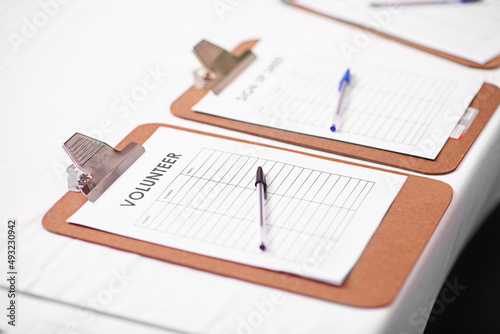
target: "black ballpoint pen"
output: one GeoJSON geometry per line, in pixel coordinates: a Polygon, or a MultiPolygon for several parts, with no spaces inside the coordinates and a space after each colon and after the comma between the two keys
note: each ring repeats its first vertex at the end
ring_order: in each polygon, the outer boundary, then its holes
{"type": "Polygon", "coordinates": [[[261,166],[257,168],[255,187],[256,185],[259,207],[260,229],[260,236],[261,242],[259,247],[262,251],[266,250],[265,240],[266,230],[265,222],[264,207],[264,200],[267,199],[267,186],[263,170],[261,166]]]}

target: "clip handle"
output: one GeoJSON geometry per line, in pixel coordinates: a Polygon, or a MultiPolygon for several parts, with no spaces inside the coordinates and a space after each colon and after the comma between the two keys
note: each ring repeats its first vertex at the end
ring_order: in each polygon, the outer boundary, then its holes
{"type": "Polygon", "coordinates": [[[193,51],[204,68],[194,71],[195,81],[195,87],[200,88],[211,89],[217,95],[245,69],[257,58],[251,51],[247,51],[238,57],[233,55],[227,51],[205,40],[203,40],[194,47],[193,51]]]}
{"type": "Polygon", "coordinates": [[[90,201],[94,201],[102,195],[117,178],[125,172],[145,151],[143,146],[134,142],[128,143],[123,150],[117,151],[107,144],[103,142],[81,134],[76,132],[72,137],[65,142],[63,146],[66,151],[75,164],[67,167],[68,179],[68,188],[72,191],[76,192],[80,191],[84,193],[90,201]]]}

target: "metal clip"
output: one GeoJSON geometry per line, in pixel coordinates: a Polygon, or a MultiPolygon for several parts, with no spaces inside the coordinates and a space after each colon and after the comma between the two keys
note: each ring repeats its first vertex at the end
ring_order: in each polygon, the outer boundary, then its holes
{"type": "Polygon", "coordinates": [[[211,89],[217,95],[253,61],[257,58],[251,51],[247,51],[237,58],[227,51],[205,40],[203,40],[194,47],[193,51],[203,66],[204,68],[194,71],[195,81],[196,88],[204,88],[211,89]]]}
{"type": "Polygon", "coordinates": [[[80,192],[84,186],[88,183],[88,181],[91,177],[91,176],[84,172],[80,170],[73,164],[69,166],[68,167],[66,171],[67,173],[67,181],[69,190],[75,192],[80,192]]]}
{"type": "Polygon", "coordinates": [[[128,143],[121,151],[117,151],[105,143],[79,133],[75,133],[69,140],[64,143],[63,147],[74,163],[67,168],[68,180],[68,188],[72,191],[76,192],[80,191],[84,193],[90,201],[94,201],[102,195],[116,179],[128,169],[145,151],[144,147],[138,143],[132,142],[128,143]]]}

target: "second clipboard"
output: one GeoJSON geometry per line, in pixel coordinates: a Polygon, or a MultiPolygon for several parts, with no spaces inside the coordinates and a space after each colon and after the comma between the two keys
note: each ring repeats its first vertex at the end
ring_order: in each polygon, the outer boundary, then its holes
{"type": "Polygon", "coordinates": [[[500,67],[500,55],[497,56],[484,64],[482,64],[445,52],[410,41],[406,39],[395,36],[388,33],[385,33],[376,28],[374,28],[368,24],[365,26],[324,13],[320,11],[309,8],[305,5],[301,4],[296,0],[281,0],[285,3],[289,4],[294,7],[318,15],[361,29],[367,30],[383,37],[400,43],[426,52],[457,63],[474,68],[485,69],[494,69],[500,67]]]}
{"type": "MultiPolygon", "coordinates": [[[[208,93],[209,89],[200,89],[192,86],[171,105],[171,111],[173,115],[186,119],[217,126],[287,143],[367,161],[430,175],[446,174],[456,169],[500,102],[500,90],[497,86],[485,83],[474,98],[469,107],[479,109],[478,114],[461,140],[449,139],[435,160],[430,160],[398,153],[314,136],[243,122],[196,112],[191,108],[208,93]]],[[[233,55],[239,56],[252,49],[258,41],[254,40],[242,43],[233,51],[233,55]]]]}

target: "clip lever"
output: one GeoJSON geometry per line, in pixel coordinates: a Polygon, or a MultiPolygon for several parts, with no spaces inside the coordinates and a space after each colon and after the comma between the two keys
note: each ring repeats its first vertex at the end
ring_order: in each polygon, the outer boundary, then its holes
{"type": "Polygon", "coordinates": [[[128,169],[145,151],[144,147],[138,143],[132,142],[128,143],[121,151],[117,151],[105,143],[79,133],[75,133],[69,140],[64,143],[63,147],[75,164],[67,168],[68,178],[68,186],[71,191],[80,191],[84,193],[90,201],[94,201],[102,195],[116,179],[128,169]]]}
{"type": "Polygon", "coordinates": [[[251,51],[247,51],[237,58],[227,51],[205,40],[203,40],[194,47],[193,51],[203,66],[203,68],[194,72],[196,88],[206,88],[211,89],[217,95],[253,61],[257,58],[251,51]]]}

